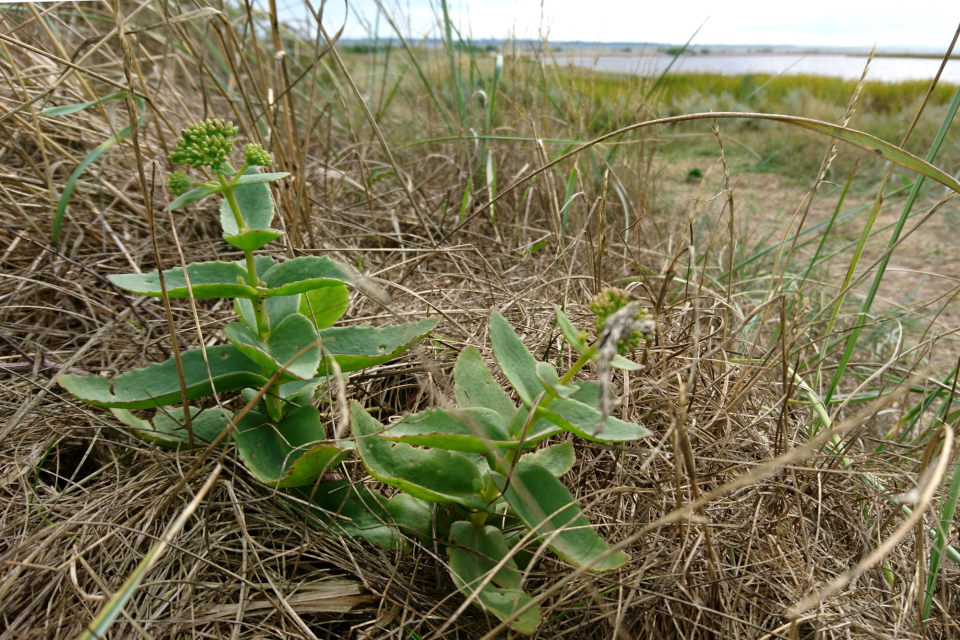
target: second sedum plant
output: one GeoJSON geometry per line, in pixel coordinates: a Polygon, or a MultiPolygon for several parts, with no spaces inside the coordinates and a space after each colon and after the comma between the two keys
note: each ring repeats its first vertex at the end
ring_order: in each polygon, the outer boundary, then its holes
{"type": "Polygon", "coordinates": [[[429,547],[435,541],[448,549],[450,573],[456,587],[484,610],[503,620],[518,633],[534,634],[541,620],[541,609],[524,590],[524,570],[543,546],[570,565],[594,572],[613,571],[629,561],[625,553],[613,550],[593,528],[576,500],[560,480],[577,461],[571,439],[535,450],[552,437],[567,434],[599,443],[623,443],[650,435],[645,427],[605,415],[607,388],[595,381],[574,379],[586,364],[595,360],[601,373],[611,367],[633,370],[641,368],[622,355],[652,337],[654,323],[623,291],[605,290],[594,301],[599,339],[591,345],[558,307],[555,316],[567,342],[580,357],[561,376],[551,363],[537,361],[501,314],[491,313],[489,331],[493,356],[520,402],[517,406],[508,392],[500,387],[476,347],[462,349],[454,368],[454,393],[458,407],[437,408],[409,415],[384,427],[355,402],[351,405],[351,423],[358,453],[371,476],[400,490],[385,506],[384,519],[391,517],[429,547]]]}
{"type": "Polygon", "coordinates": [[[437,326],[436,318],[386,328],[332,326],[347,310],[350,286],[357,284],[354,272],[327,257],[305,256],[280,262],[255,252],[284,233],[271,227],[276,207],[267,184],[290,174],[260,172],[271,164],[271,157],[259,144],[246,145],[239,171],[228,162],[238,130],[232,124],[213,119],[185,128],[170,157],[173,163],[206,172],[209,179],[195,180],[182,171],[173,172],[168,185],[176,198],[168,208],[174,211],[208,196],[221,195],[219,215],[225,241],[243,253],[243,260],[202,262],[167,270],[109,276],[117,287],[146,296],[201,299],[230,298],[239,319],[223,327],[228,344],[187,351],[182,354],[180,371],[174,359],[112,377],[60,375],[60,386],[85,402],[109,409],[139,436],[165,446],[205,446],[217,438],[235,416],[223,407],[226,392],[241,391],[246,401],[262,396],[249,413],[237,420],[233,432],[240,457],[256,478],[270,486],[279,488],[309,485],[349,453],[349,445],[329,437],[314,401],[336,375],[386,362],[403,352],[437,326]],[[170,407],[185,400],[214,396],[214,406],[170,407]],[[158,409],[152,419],[144,419],[131,412],[142,409],[158,409]]]}

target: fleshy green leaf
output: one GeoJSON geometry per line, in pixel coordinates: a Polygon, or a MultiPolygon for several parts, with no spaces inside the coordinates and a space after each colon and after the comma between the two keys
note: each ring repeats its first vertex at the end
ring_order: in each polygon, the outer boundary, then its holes
{"type": "Polygon", "coordinates": [[[579,333],[559,306],[555,308],[557,321],[566,340],[578,353],[582,353],[586,350],[587,346],[581,339],[579,333]]]}
{"type": "Polygon", "coordinates": [[[324,444],[325,430],[320,422],[318,410],[310,404],[290,412],[279,424],[273,424],[268,417],[251,411],[237,424],[234,433],[240,456],[244,463],[259,480],[272,487],[297,487],[314,483],[321,474],[334,467],[350,453],[332,444],[324,444]]]}
{"type": "Polygon", "coordinates": [[[392,443],[380,437],[384,427],[368,414],[358,402],[352,402],[351,407],[351,425],[356,441],[356,448],[368,472],[377,480],[398,488],[415,497],[433,502],[456,503],[475,509],[484,509],[488,503],[477,494],[483,489],[483,479],[476,465],[464,455],[442,450],[426,450],[400,443],[392,443]]]}
{"type": "MultiPolygon", "coordinates": [[[[321,482],[317,487],[308,486],[291,490],[291,493],[315,506],[309,507],[308,520],[312,525],[324,531],[331,530],[354,538],[359,537],[390,550],[403,548],[402,540],[394,527],[390,526],[391,518],[384,505],[385,500],[380,494],[361,484],[356,484],[348,480],[321,482]]],[[[303,510],[303,504],[292,503],[295,508],[303,510]]]]}
{"type": "Polygon", "coordinates": [[[283,235],[283,231],[274,229],[265,229],[261,230],[249,230],[243,233],[239,233],[231,235],[224,233],[223,238],[226,242],[242,250],[256,250],[260,248],[283,235]]]}
{"type": "Polygon", "coordinates": [[[568,472],[575,464],[576,458],[573,446],[570,440],[560,444],[544,448],[532,453],[525,454],[520,457],[521,462],[535,464],[547,470],[552,476],[559,478],[568,472]]]}
{"type": "Polygon", "coordinates": [[[311,403],[317,392],[318,388],[326,384],[326,378],[314,378],[307,381],[295,381],[280,385],[280,397],[285,400],[282,406],[284,411],[290,411],[299,406],[303,406],[311,403]]]}
{"type": "Polygon", "coordinates": [[[330,286],[311,290],[302,295],[299,306],[299,312],[311,319],[317,329],[324,329],[331,326],[342,317],[348,307],[349,299],[349,292],[346,286],[330,286]]]}
{"type": "Polygon", "coordinates": [[[481,407],[495,411],[501,415],[508,424],[517,410],[508,394],[497,384],[477,349],[473,347],[467,347],[462,351],[457,359],[454,369],[455,391],[457,402],[461,407],[481,407]]]}
{"type": "MultiPolygon", "coordinates": [[[[515,510],[526,526],[547,542],[550,549],[566,561],[577,566],[583,566],[609,550],[609,545],[596,534],[586,517],[580,515],[578,505],[569,492],[551,473],[539,465],[519,461],[514,468],[509,487],[506,476],[491,471],[491,476],[511,507],[515,510]]],[[[596,572],[611,571],[625,564],[630,559],[627,555],[618,551],[592,565],[589,570],[596,572]]]]}
{"type": "Polygon", "coordinates": [[[242,186],[255,184],[266,183],[282,179],[287,177],[292,174],[285,172],[263,173],[257,172],[256,168],[252,167],[247,170],[243,176],[239,178],[235,184],[238,186],[242,186]]]}
{"type": "MultiPolygon", "coordinates": [[[[257,296],[258,290],[248,284],[246,269],[238,263],[218,262],[195,263],[188,265],[186,273],[189,277],[193,295],[195,299],[244,297],[251,298],[257,296]]],[[[156,297],[162,296],[158,272],[155,270],[147,273],[110,275],[108,279],[118,287],[142,295],[156,297]]],[[[185,275],[182,266],[163,271],[169,298],[188,298],[189,294],[185,275]]]]}
{"type": "Polygon", "coordinates": [[[596,442],[620,442],[636,440],[651,435],[649,430],[639,425],[626,422],[612,416],[607,417],[603,431],[598,435],[593,435],[601,420],[601,413],[592,407],[572,399],[558,399],[553,400],[547,409],[538,406],[537,412],[540,416],[567,431],[596,442]]]}
{"type": "MultiPolygon", "coordinates": [[[[274,202],[268,186],[262,182],[247,183],[234,189],[234,195],[239,206],[246,228],[242,234],[226,197],[222,199],[220,205],[220,219],[223,230],[223,236],[226,241],[236,247],[246,250],[255,250],[282,235],[282,231],[270,228],[270,224],[274,216],[275,210],[274,202]]],[[[242,179],[265,176],[271,174],[260,174],[256,167],[250,167],[242,179]]]]}
{"type": "MultiPolygon", "coordinates": [[[[158,411],[151,421],[135,417],[128,409],[114,408],[110,411],[122,422],[132,428],[134,435],[159,445],[172,448],[187,447],[189,440],[182,407],[174,407],[158,411]]],[[[190,407],[195,448],[207,446],[217,438],[232,418],[229,413],[217,407],[205,409],[190,407]]]]}
{"type": "Polygon", "coordinates": [[[577,386],[579,387],[578,391],[571,395],[570,398],[598,410],[600,409],[600,388],[598,382],[587,380],[577,380],[577,386]]]}
{"type": "Polygon", "coordinates": [[[300,351],[316,341],[316,332],[312,324],[305,316],[295,313],[288,316],[276,326],[272,328],[266,340],[261,340],[252,329],[241,323],[230,323],[225,327],[224,332],[233,345],[251,360],[272,372],[285,369],[280,379],[284,383],[292,378],[307,380],[315,377],[320,360],[320,353],[318,344],[299,356],[294,362],[288,364],[300,351]]]}
{"type": "Polygon", "coordinates": [[[551,396],[558,398],[567,398],[580,389],[577,385],[569,385],[561,384],[556,370],[550,365],[544,362],[536,362],[536,369],[537,376],[542,385],[543,389],[551,396]]]}
{"type": "Polygon", "coordinates": [[[432,548],[433,530],[433,504],[401,492],[389,499],[386,504],[386,509],[402,534],[415,536],[425,547],[432,548]]]}
{"type": "Polygon", "coordinates": [[[534,357],[515,333],[507,320],[497,312],[492,312],[490,322],[490,338],[494,356],[505,375],[517,392],[525,406],[530,407],[542,388],[536,374],[536,361],[534,357]]]}
{"type": "MultiPolygon", "coordinates": [[[[277,327],[285,319],[289,316],[298,313],[300,306],[301,294],[297,294],[292,296],[275,296],[264,299],[264,308],[271,327],[277,327]]],[[[317,337],[315,331],[311,330],[313,337],[317,337]]],[[[255,316],[253,325],[248,324],[251,328],[255,326],[255,316]]]]}
{"type": "MultiPolygon", "coordinates": [[[[507,620],[515,612],[532,601],[531,597],[520,590],[521,575],[511,557],[489,583],[477,592],[477,588],[486,576],[509,552],[502,533],[494,527],[488,526],[481,531],[469,522],[459,521],[452,525],[450,535],[450,573],[458,589],[468,595],[476,594],[476,601],[483,608],[502,620],[507,620]]],[[[535,605],[508,624],[513,630],[529,635],[535,632],[541,620],[539,605],[535,605]]]]}
{"type": "MultiPolygon", "coordinates": [[[[60,386],[78,398],[93,405],[107,408],[146,409],[182,402],[175,359],[171,358],[165,362],[152,364],[145,368],[127,372],[111,379],[98,376],[85,376],[62,374],[57,378],[60,386]]],[[[202,352],[198,349],[182,353],[183,370],[189,399],[211,395],[214,385],[218,393],[250,387],[262,387],[267,381],[258,365],[251,361],[232,345],[209,347],[206,351],[209,360],[210,372],[209,376],[202,352]]]]}
{"type": "MultiPolygon", "coordinates": [[[[525,445],[525,449],[544,439],[557,434],[563,430],[560,427],[537,416],[532,422],[524,438],[525,445]]],[[[524,425],[530,412],[526,407],[522,406],[518,408],[511,421],[510,428],[510,434],[519,440],[523,430],[524,425]]]]}
{"type": "Polygon", "coordinates": [[[610,365],[612,368],[630,371],[635,371],[644,368],[641,364],[632,361],[618,354],[617,353],[611,361],[610,365]]]}
{"type": "Polygon", "coordinates": [[[183,207],[193,202],[201,199],[209,195],[217,193],[221,193],[221,189],[202,186],[198,186],[182,194],[169,204],[168,211],[174,211],[183,207]]]}
{"type": "Polygon", "coordinates": [[[268,295],[290,295],[329,286],[339,286],[344,284],[353,285],[355,280],[349,270],[344,266],[326,257],[306,256],[285,261],[260,275],[261,280],[266,284],[268,295]]]}
{"type": "Polygon", "coordinates": [[[501,448],[515,448],[519,443],[510,439],[507,427],[502,418],[497,412],[482,408],[470,408],[458,410],[435,409],[405,416],[401,421],[390,425],[381,436],[391,441],[455,451],[462,451],[482,454],[501,448]]]}
{"type": "Polygon", "coordinates": [[[319,368],[320,375],[325,372],[327,358],[331,356],[336,360],[342,372],[354,371],[377,365],[394,359],[433,330],[440,320],[436,318],[427,318],[417,322],[380,328],[368,327],[338,327],[325,329],[320,332],[324,354],[324,363],[319,368]]]}

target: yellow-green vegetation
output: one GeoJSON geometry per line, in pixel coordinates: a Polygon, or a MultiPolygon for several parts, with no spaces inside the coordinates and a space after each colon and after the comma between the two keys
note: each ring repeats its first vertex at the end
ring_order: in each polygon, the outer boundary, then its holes
{"type": "Polygon", "coordinates": [[[394,39],[360,46],[332,42],[339,27],[314,19],[289,30],[264,6],[154,1],[13,7],[2,14],[3,138],[0,148],[0,365],[6,392],[0,407],[0,598],[8,637],[234,637],[573,638],[949,638],[960,616],[955,518],[960,482],[956,450],[960,257],[956,87],[887,85],[799,77],[617,76],[554,65],[546,42],[539,53],[474,46],[438,3],[440,46],[405,37],[403,15],[379,14],[394,39]],[[234,137],[245,145],[240,173],[226,165],[234,137]]]}

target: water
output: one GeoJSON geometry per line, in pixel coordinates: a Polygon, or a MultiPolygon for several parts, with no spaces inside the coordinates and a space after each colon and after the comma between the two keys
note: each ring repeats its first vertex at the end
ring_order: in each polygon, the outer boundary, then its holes
{"type": "MultiPolygon", "coordinates": [[[[866,56],[826,54],[701,54],[680,56],[670,72],[709,73],[728,75],[763,74],[778,75],[817,75],[855,80],[859,79],[867,60],[866,56]]],[[[596,60],[592,54],[557,54],[558,63],[590,67],[602,71],[658,76],[670,63],[672,56],[661,54],[641,54],[601,55],[596,60]]],[[[912,80],[931,80],[935,75],[942,60],[929,58],[883,57],[872,60],[867,80],[895,83],[912,80]]],[[[950,60],[941,77],[941,82],[960,85],[960,60],[950,60]]]]}

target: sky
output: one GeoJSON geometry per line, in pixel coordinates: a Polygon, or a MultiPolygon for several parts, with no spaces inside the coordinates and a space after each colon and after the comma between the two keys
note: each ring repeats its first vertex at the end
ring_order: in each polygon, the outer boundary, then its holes
{"type": "MultiPolygon", "coordinates": [[[[811,0],[780,2],[765,0],[690,0],[653,2],[645,0],[542,0],[500,0],[447,0],[454,23],[475,39],[536,38],[545,30],[551,41],[653,42],[684,43],[703,24],[693,44],[755,44],[848,47],[910,48],[945,51],[960,21],[960,3],[953,0],[811,0]]],[[[436,32],[438,0],[380,0],[406,36],[422,37],[436,32]]],[[[351,0],[344,34],[345,38],[363,38],[369,35],[377,16],[376,0],[351,0]]],[[[324,23],[329,32],[335,32],[344,21],[344,3],[336,0],[326,2],[324,23]]],[[[390,36],[390,26],[380,19],[379,34],[390,36]]],[[[296,6],[298,0],[281,0],[281,4],[296,6]]]]}

